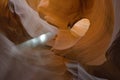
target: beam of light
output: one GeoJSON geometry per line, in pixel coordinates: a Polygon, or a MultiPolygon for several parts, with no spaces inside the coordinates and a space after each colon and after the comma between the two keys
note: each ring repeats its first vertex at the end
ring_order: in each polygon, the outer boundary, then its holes
{"type": "Polygon", "coordinates": [[[38,37],[34,38],[23,43],[19,45],[18,46],[18,47],[23,49],[28,48],[33,48],[38,46],[41,45],[41,46],[46,45],[47,42],[55,37],[55,34],[54,34],[50,32],[43,34],[38,37]]]}
{"type": "Polygon", "coordinates": [[[38,37],[41,43],[45,43],[47,40],[47,35],[46,34],[42,34],[42,35],[38,37]]]}

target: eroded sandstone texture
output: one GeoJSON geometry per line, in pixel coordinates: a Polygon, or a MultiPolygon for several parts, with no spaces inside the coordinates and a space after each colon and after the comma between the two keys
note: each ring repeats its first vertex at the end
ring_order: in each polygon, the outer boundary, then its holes
{"type": "MultiPolygon", "coordinates": [[[[112,0],[27,0],[27,2],[24,0],[0,0],[0,32],[6,36],[7,38],[0,34],[0,40],[3,42],[0,42],[0,57],[2,66],[0,66],[0,70],[5,74],[0,74],[0,79],[3,80],[49,80],[72,80],[73,78],[77,80],[81,79],[82,80],[95,80],[99,79],[89,74],[82,68],[80,64],[90,73],[96,76],[101,77],[108,79],[115,80],[119,80],[119,70],[120,64],[118,67],[119,61],[119,35],[112,45],[108,52],[107,50],[112,38],[113,29],[114,23],[114,13],[112,0]],[[30,49],[25,48],[27,45],[25,41],[38,37],[43,34],[48,32],[52,33],[52,36],[49,36],[51,40],[46,43],[45,46],[41,45],[36,47],[29,45],[30,49]],[[71,31],[74,27],[76,23],[84,18],[89,20],[89,25],[88,25],[84,35],[74,35],[71,31]],[[107,56],[107,60],[106,61],[105,55],[107,56]],[[113,54],[116,52],[117,56],[113,54]],[[106,55],[106,50],[108,54],[106,55]],[[113,73],[116,71],[118,73],[113,73]],[[8,41],[11,40],[12,42],[8,41]],[[4,62],[2,62],[5,61],[5,65],[4,62]]],[[[28,44],[34,44],[34,40],[33,43],[28,44]]]]}
{"type": "Polygon", "coordinates": [[[104,0],[99,1],[97,0],[90,0],[92,1],[86,0],[79,0],[71,1],[67,0],[65,1],[45,0],[41,0],[39,4],[38,8],[40,15],[44,17],[47,21],[54,25],[55,25],[59,28],[60,32],[58,35],[57,39],[54,46],[53,47],[56,53],[60,55],[64,56],[71,59],[76,59],[81,62],[89,64],[101,64],[105,59],[105,52],[107,48],[111,38],[113,27],[113,12],[112,1],[108,0],[104,1],[104,0]],[[73,36],[73,35],[69,33],[69,25],[71,28],[73,24],[81,18],[87,18],[90,20],[91,24],[91,25],[86,35],[79,40],[78,39],[70,38],[69,36],[73,36]],[[72,45],[68,48],[67,49],[61,48],[56,47],[62,44],[64,45],[65,43],[64,44],[64,39],[70,41],[73,39],[74,39],[73,42],[68,43],[70,44],[74,43],[74,45],[72,45]],[[68,36],[66,36],[64,38],[60,37],[59,39],[59,36],[63,35],[67,35],[68,33],[68,36]],[[59,42],[62,40],[63,42],[59,42]]]}

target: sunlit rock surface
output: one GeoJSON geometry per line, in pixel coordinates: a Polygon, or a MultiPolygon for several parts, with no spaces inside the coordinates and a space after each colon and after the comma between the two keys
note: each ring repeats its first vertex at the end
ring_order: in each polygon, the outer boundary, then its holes
{"type": "Polygon", "coordinates": [[[112,1],[108,0],[104,1],[104,0],[99,1],[97,0],[88,1],[88,0],[83,1],[81,0],[76,0],[73,2],[68,0],[63,2],[61,1],[49,0],[51,1],[47,2],[44,0],[42,0],[39,4],[38,8],[40,15],[44,16],[45,19],[52,24],[57,26],[59,28],[60,32],[57,37],[56,40],[57,40],[55,44],[55,45],[58,44],[55,46],[53,48],[56,54],[64,56],[71,59],[74,59],[86,64],[95,64],[93,65],[102,64],[105,60],[105,52],[107,49],[111,39],[113,28],[113,12],[112,1]],[[59,37],[59,36],[63,35],[62,36],[69,32],[69,28],[67,27],[72,27],[75,22],[81,19],[81,18],[85,18],[89,19],[91,24],[89,29],[84,37],[83,37],[79,40],[75,39],[75,40],[71,42],[72,39],[70,38],[69,37],[69,36],[73,36],[73,35],[69,33],[69,34],[68,37],[66,36],[63,38],[59,37]],[[62,44],[64,45],[66,41],[67,42],[69,42],[70,40],[70,43],[74,43],[74,45],[72,44],[70,48],[65,49],[61,48],[62,49],[57,49],[57,46],[62,44]],[[58,42],[62,40],[64,42],[58,42]],[[64,32],[61,33],[61,30],[62,31],[64,32]],[[62,8],[61,6],[62,4],[62,8]],[[59,38],[59,40],[57,39],[59,38]],[[71,7],[72,6],[74,7],[71,7]],[[64,41],[65,39],[65,42],[64,41]]]}
{"type": "MultiPolygon", "coordinates": [[[[1,50],[0,55],[4,55],[0,59],[2,59],[0,63],[3,64],[0,68],[1,71],[0,76],[0,80],[43,80],[47,79],[52,80],[73,80],[71,79],[80,80],[78,79],[85,80],[102,80],[101,78],[112,80],[119,80],[119,57],[119,38],[113,43],[111,47],[108,51],[107,50],[110,45],[111,39],[114,40],[114,38],[117,33],[114,31],[115,34],[113,34],[114,19],[113,11],[113,5],[112,0],[59,0],[61,1],[55,0],[27,0],[27,3],[23,0],[10,0],[11,2],[7,0],[0,0],[0,32],[6,36],[9,40],[2,36],[1,38],[0,49],[1,50]],[[76,23],[80,21],[85,18],[89,20],[90,24],[82,36],[75,35],[70,31],[74,29],[76,23]],[[39,41],[41,35],[48,32],[54,33],[52,36],[48,36],[50,40],[41,45],[39,41]],[[87,70],[90,74],[86,73],[87,70]],[[21,4],[25,2],[25,5],[21,4]],[[105,59],[105,55],[108,57],[105,59]],[[106,50],[108,54],[106,55],[106,50]],[[114,54],[116,52],[117,56],[114,54]],[[114,36],[112,39],[112,35],[114,36]],[[12,42],[8,41],[11,40],[12,42]],[[101,77],[99,78],[96,77],[101,77]]],[[[115,16],[115,26],[116,25],[119,18],[115,16]]],[[[114,11],[116,16],[116,15],[117,10],[114,11]]],[[[116,6],[119,4],[115,5],[116,6]]]]}

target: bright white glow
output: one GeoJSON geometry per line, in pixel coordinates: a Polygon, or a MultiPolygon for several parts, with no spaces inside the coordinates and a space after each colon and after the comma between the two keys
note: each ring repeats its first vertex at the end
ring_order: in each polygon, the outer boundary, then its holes
{"type": "Polygon", "coordinates": [[[39,44],[39,40],[37,38],[33,38],[35,39],[30,40],[31,44],[31,46],[37,46],[39,44]]]}
{"type": "Polygon", "coordinates": [[[45,34],[41,34],[43,35],[39,36],[40,42],[43,43],[47,41],[47,35],[45,34]]]}
{"type": "Polygon", "coordinates": [[[20,48],[24,49],[28,48],[26,49],[35,47],[37,46],[40,45],[45,45],[47,41],[48,42],[50,40],[52,40],[55,36],[56,35],[50,32],[47,33],[43,34],[38,37],[34,38],[23,43],[18,46],[20,48]]]}
{"type": "Polygon", "coordinates": [[[36,39],[32,39],[33,44],[36,44],[37,42],[37,40],[36,39]]]}

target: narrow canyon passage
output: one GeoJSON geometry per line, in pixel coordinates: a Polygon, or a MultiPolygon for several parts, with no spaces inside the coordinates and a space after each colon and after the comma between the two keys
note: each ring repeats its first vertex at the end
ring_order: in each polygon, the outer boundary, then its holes
{"type": "Polygon", "coordinates": [[[117,0],[58,0],[5,0],[1,0],[0,3],[0,61],[0,80],[120,80],[120,67],[119,52],[120,54],[119,47],[119,18],[119,1],[117,0]]]}

